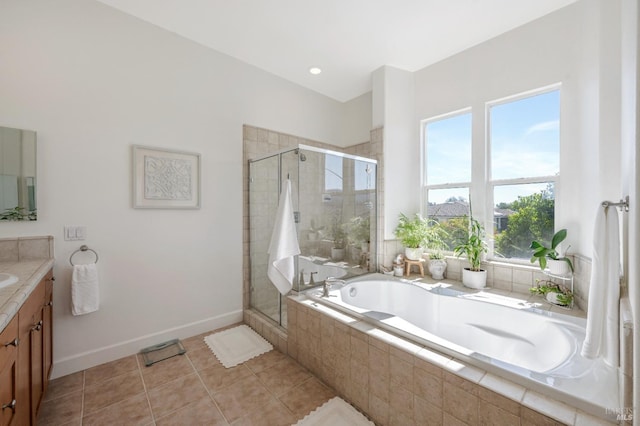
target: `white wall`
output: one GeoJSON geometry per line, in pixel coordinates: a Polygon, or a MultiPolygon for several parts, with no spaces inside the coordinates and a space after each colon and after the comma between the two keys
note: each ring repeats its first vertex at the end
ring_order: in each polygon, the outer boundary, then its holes
{"type": "MultiPolygon", "coordinates": [[[[609,153],[602,156],[599,125],[601,112],[598,107],[602,94],[600,90],[610,89],[600,85],[601,63],[591,47],[602,42],[595,34],[595,40],[590,40],[584,32],[585,10],[584,1],[576,3],[415,73],[416,128],[421,120],[471,106],[474,113],[473,138],[483,140],[486,133],[484,114],[486,102],[561,82],[561,181],[556,190],[557,203],[556,228],[568,227],[569,241],[575,251],[590,256],[593,221],[596,207],[605,190],[595,191],[603,177],[600,171],[605,169],[609,188],[620,182],[619,167],[614,167],[619,158],[619,141],[606,139],[609,153]],[[594,63],[589,64],[588,59],[595,57],[594,63]]],[[[619,93],[606,101],[619,101],[619,93]]],[[[611,197],[615,198],[619,192],[619,185],[611,197]]],[[[482,207],[476,202],[474,211],[482,207]]],[[[614,71],[603,70],[610,76],[614,71]]],[[[615,117],[615,111],[606,117],[615,117]]],[[[416,158],[415,167],[420,167],[416,158]]]]}
{"type": "Polygon", "coordinates": [[[344,103],[342,107],[342,131],[340,137],[340,142],[334,143],[336,145],[345,147],[359,143],[370,141],[370,131],[372,128],[372,117],[371,113],[372,103],[372,92],[368,92],[362,95],[344,103]]]}
{"type": "Polygon", "coordinates": [[[38,131],[38,222],[1,224],[0,236],[54,235],[56,256],[54,376],[58,376],[134,352],[145,346],[174,337],[184,337],[241,319],[242,293],[242,123],[246,123],[330,143],[344,143],[342,116],[352,117],[348,133],[354,143],[366,141],[371,122],[362,121],[362,111],[371,111],[366,96],[347,106],[191,42],[95,2],[78,0],[5,0],[0,3],[0,125],[38,131]],[[198,152],[202,154],[202,208],[198,210],[137,210],[131,208],[131,143],[198,152]],[[84,243],[98,252],[102,302],[100,312],[73,318],[69,312],[70,253],[84,243]],[[63,225],[86,225],[88,240],[81,242],[65,242],[62,238],[63,225]]]}
{"type": "Polygon", "coordinates": [[[640,183],[640,175],[637,170],[640,159],[638,123],[640,123],[640,110],[638,102],[640,98],[640,87],[638,83],[640,72],[638,49],[640,45],[640,34],[638,30],[638,23],[640,19],[640,8],[637,0],[623,0],[621,7],[622,22],[621,27],[622,36],[621,67],[621,91],[622,95],[621,112],[622,168],[624,177],[621,182],[623,194],[629,194],[631,201],[631,207],[629,212],[623,216],[623,227],[628,230],[622,237],[627,239],[623,244],[626,252],[627,262],[625,274],[629,288],[629,295],[635,326],[633,333],[634,344],[633,387],[633,405],[636,409],[634,417],[634,425],[640,425],[640,416],[637,409],[640,405],[640,327],[637,326],[640,313],[640,272],[638,262],[634,260],[640,258],[640,213],[637,202],[640,183]]]}
{"type": "Polygon", "coordinates": [[[415,121],[414,108],[415,99],[414,74],[410,72],[389,66],[384,66],[374,72],[373,79],[374,91],[378,90],[383,93],[372,97],[372,122],[375,127],[383,125],[384,174],[383,179],[385,187],[384,192],[384,210],[383,214],[385,239],[393,239],[399,215],[402,212],[410,216],[419,211],[420,203],[420,191],[411,191],[415,187],[419,187],[420,172],[415,166],[415,161],[420,158],[420,145],[416,142],[418,138],[418,129],[413,125],[415,121]]]}

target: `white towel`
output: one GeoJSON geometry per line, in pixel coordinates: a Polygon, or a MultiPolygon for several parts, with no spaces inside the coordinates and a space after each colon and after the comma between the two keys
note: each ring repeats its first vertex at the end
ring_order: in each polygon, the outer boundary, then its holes
{"type": "Polygon", "coordinates": [[[295,273],[294,256],[300,254],[300,250],[297,238],[294,215],[291,197],[291,181],[287,179],[281,193],[273,231],[268,252],[269,256],[267,276],[282,295],[287,294],[291,289],[295,273]]]}
{"type": "Polygon", "coordinates": [[[609,366],[618,367],[619,361],[619,320],[618,316],[619,308],[619,294],[620,262],[618,213],[616,208],[604,208],[599,205],[596,217],[593,244],[592,268],[589,295],[586,334],[581,353],[586,358],[594,358],[601,357],[609,366]]]}
{"type": "Polygon", "coordinates": [[[71,290],[72,302],[71,310],[73,315],[81,315],[90,313],[98,310],[99,306],[99,290],[97,270],[95,263],[80,265],[74,265],[73,269],[71,290]]]}

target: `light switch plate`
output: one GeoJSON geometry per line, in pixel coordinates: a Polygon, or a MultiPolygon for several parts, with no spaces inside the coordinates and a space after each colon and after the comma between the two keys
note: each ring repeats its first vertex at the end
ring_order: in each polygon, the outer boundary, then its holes
{"type": "Polygon", "coordinates": [[[86,239],[86,226],[64,226],[64,241],[77,241],[86,239]]]}

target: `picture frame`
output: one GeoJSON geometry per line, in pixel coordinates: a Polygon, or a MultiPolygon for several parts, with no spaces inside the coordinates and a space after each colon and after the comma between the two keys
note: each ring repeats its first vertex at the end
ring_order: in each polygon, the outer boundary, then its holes
{"type": "Polygon", "coordinates": [[[200,209],[200,154],[196,153],[137,145],[132,145],[133,181],[133,207],[143,209],[200,209]]]}

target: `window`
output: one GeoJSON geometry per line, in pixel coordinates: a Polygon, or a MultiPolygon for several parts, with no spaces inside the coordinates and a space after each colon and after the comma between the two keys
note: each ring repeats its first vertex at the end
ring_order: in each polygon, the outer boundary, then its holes
{"type": "Polygon", "coordinates": [[[554,231],[555,193],[559,177],[560,113],[560,85],[558,85],[487,104],[485,110],[468,109],[423,121],[424,174],[423,189],[426,204],[423,208],[429,218],[438,221],[449,233],[447,244],[451,251],[466,234],[471,199],[474,203],[473,216],[485,225],[490,247],[489,256],[505,259],[530,258],[529,244],[534,240],[550,241],[554,231]],[[472,119],[487,125],[486,132],[472,133],[472,119]]]}
{"type": "Polygon", "coordinates": [[[423,134],[425,142],[425,185],[426,213],[429,218],[438,222],[444,227],[448,235],[445,241],[448,250],[452,250],[466,234],[469,211],[469,189],[471,181],[471,150],[472,144],[471,111],[463,111],[446,116],[428,120],[423,127],[423,134]]]}
{"type": "Polygon", "coordinates": [[[559,153],[560,93],[557,87],[552,90],[489,105],[487,109],[489,130],[491,188],[493,197],[494,215],[493,219],[494,257],[511,258],[530,258],[529,244],[534,240],[550,241],[554,231],[555,185],[559,172],[559,153]]]}
{"type": "Polygon", "coordinates": [[[343,191],[343,159],[341,156],[331,155],[325,155],[325,191],[343,191]]]}

